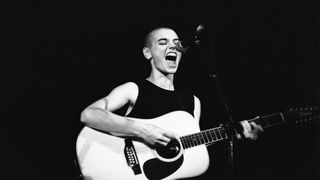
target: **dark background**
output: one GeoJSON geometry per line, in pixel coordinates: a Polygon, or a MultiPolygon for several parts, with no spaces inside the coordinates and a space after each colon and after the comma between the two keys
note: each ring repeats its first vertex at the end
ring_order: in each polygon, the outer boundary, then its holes
{"type": "MultiPolygon", "coordinates": [[[[192,89],[202,102],[202,111],[201,128],[205,129],[217,126],[225,120],[221,102],[218,97],[215,82],[208,77],[206,67],[214,67],[217,71],[222,90],[235,122],[241,120],[283,111],[292,106],[301,106],[318,104],[320,95],[319,67],[319,22],[319,1],[313,0],[298,1],[270,0],[247,0],[241,1],[231,0],[207,2],[203,1],[106,1],[102,2],[84,1],[24,1],[14,0],[1,2],[1,73],[0,170],[0,179],[72,179],[76,173],[73,162],[75,155],[75,141],[78,133],[83,125],[79,122],[80,113],[87,105],[104,96],[119,83],[138,78],[144,78],[149,73],[148,62],[143,58],[141,41],[146,31],[155,26],[168,26],[174,28],[182,39],[192,35],[196,26],[202,23],[206,28],[199,37],[201,39],[200,52],[193,46],[185,53],[176,77],[177,87],[192,89]],[[206,66],[214,62],[216,66],[206,66]]],[[[289,134],[285,128],[267,129],[258,141],[236,141],[234,162],[237,179],[320,179],[320,166],[319,161],[320,139],[318,127],[313,127],[289,134]]],[[[226,144],[221,143],[208,147],[212,162],[209,169],[200,179],[216,178],[221,179],[228,173],[226,144]]]]}

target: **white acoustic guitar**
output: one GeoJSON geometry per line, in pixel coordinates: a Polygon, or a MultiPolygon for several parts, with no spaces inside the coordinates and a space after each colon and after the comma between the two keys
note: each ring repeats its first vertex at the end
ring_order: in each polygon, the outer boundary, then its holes
{"type": "MultiPolygon", "coordinates": [[[[126,137],[116,136],[90,128],[85,126],[81,131],[78,136],[76,144],[76,152],[82,175],[85,180],[123,180],[168,179],[177,179],[198,176],[205,172],[209,166],[209,157],[206,146],[228,138],[237,132],[233,126],[225,126],[217,127],[202,131],[200,131],[199,125],[189,113],[182,111],[175,111],[153,119],[146,120],[131,118],[137,121],[141,121],[151,123],[165,129],[178,133],[180,137],[171,141],[166,147],[150,147],[140,140],[132,137],[126,137]]],[[[289,110],[285,112],[273,114],[256,119],[248,120],[254,121],[265,128],[285,123],[289,119],[293,119],[294,125],[316,122],[320,119],[319,114],[313,112],[318,111],[318,107],[312,107],[308,109],[289,110]]]]}

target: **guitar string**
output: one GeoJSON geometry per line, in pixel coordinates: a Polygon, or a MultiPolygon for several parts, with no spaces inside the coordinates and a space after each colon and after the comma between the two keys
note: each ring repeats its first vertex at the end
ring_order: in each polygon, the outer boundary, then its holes
{"type": "MultiPolygon", "coordinates": [[[[223,140],[228,138],[228,137],[224,129],[220,127],[215,127],[217,128],[214,128],[206,130],[193,134],[180,137],[180,138],[182,145],[185,149],[196,146],[205,144],[206,145],[210,145],[215,143],[218,141],[223,140]]],[[[139,147],[141,148],[136,148],[136,151],[141,152],[146,152],[151,150],[150,148],[144,147],[139,147]]]]}
{"type": "MultiPolygon", "coordinates": [[[[224,130],[218,127],[219,128],[214,128],[190,135],[180,137],[180,140],[183,148],[187,149],[188,148],[200,145],[209,145],[216,142],[220,140],[226,139],[227,135],[225,134],[224,130]],[[219,133],[219,136],[217,136],[217,133],[219,133]],[[212,136],[213,132],[215,134],[212,136]],[[209,137],[211,137],[211,141],[210,139],[209,137]]],[[[147,147],[137,147],[136,150],[136,152],[142,153],[147,152],[153,150],[147,147]]]]}
{"type": "MultiPolygon", "coordinates": [[[[227,138],[227,134],[225,132],[223,128],[219,127],[214,127],[216,128],[213,128],[206,130],[193,134],[181,137],[180,139],[182,144],[185,148],[193,147],[195,146],[204,144],[209,145],[216,142],[227,138]]],[[[146,152],[151,150],[150,148],[144,147],[139,147],[141,148],[136,148],[136,151],[141,153],[146,152]]],[[[272,116],[267,116],[262,118],[262,120],[266,120],[267,121],[275,118],[272,116]]],[[[261,120],[261,119],[252,119],[248,121],[252,121],[261,120]]],[[[280,122],[275,122],[278,123],[280,122]]]]}
{"type": "MultiPolygon", "coordinates": [[[[227,138],[227,136],[223,129],[220,127],[216,127],[207,130],[201,131],[201,132],[185,136],[183,136],[180,138],[182,145],[184,148],[188,148],[203,144],[208,145],[214,144],[216,142],[227,138]],[[204,140],[204,143],[200,142],[204,140]]],[[[284,120],[280,118],[282,120],[278,120],[270,124],[270,120],[274,120],[275,118],[273,117],[278,116],[282,115],[279,113],[273,113],[275,114],[268,115],[263,117],[259,119],[251,119],[247,121],[262,121],[262,120],[266,121],[267,125],[264,127],[267,127],[278,124],[284,122],[284,120]]],[[[147,147],[139,147],[135,149],[137,150],[136,151],[140,153],[144,153],[153,150],[147,147]]]]}

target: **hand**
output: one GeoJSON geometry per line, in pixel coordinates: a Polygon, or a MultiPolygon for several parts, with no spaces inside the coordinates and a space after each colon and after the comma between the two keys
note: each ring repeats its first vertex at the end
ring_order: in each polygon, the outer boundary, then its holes
{"type": "Polygon", "coordinates": [[[159,127],[152,124],[146,123],[142,123],[138,125],[140,126],[139,130],[140,129],[138,136],[142,138],[146,142],[151,145],[159,146],[165,146],[173,139],[177,138],[179,136],[173,132],[167,131],[159,127]]]}
{"type": "MultiPolygon", "coordinates": [[[[242,125],[243,129],[243,133],[244,137],[248,139],[255,140],[257,139],[259,134],[262,132],[263,132],[263,128],[259,125],[258,125],[254,122],[250,122],[249,124],[249,122],[245,120],[246,121],[241,121],[240,124],[242,125]]],[[[237,135],[237,138],[241,139],[241,136],[239,135],[237,135]]],[[[258,118],[260,117],[255,117],[258,118]]]]}

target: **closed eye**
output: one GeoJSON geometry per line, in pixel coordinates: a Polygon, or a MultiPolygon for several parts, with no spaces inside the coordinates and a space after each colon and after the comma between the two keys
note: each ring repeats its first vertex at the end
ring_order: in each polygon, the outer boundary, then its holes
{"type": "MultiPolygon", "coordinates": [[[[165,38],[162,38],[158,40],[159,45],[164,45],[168,44],[169,40],[165,38]]],[[[173,43],[176,44],[180,42],[180,40],[178,39],[173,39],[173,43]]]]}
{"type": "Polygon", "coordinates": [[[168,42],[168,40],[164,38],[160,39],[159,38],[158,43],[161,45],[166,45],[168,42]]]}

